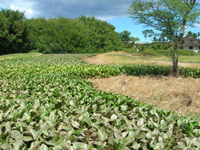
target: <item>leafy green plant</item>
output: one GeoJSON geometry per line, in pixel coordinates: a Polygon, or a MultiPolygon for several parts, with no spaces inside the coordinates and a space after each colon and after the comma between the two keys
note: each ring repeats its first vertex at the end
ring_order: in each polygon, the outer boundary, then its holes
{"type": "MultiPolygon", "coordinates": [[[[187,117],[168,111],[159,110],[150,105],[144,104],[131,98],[124,96],[100,91],[94,88],[92,83],[85,80],[87,78],[100,78],[119,75],[123,73],[130,75],[159,74],[168,75],[171,67],[141,66],[120,66],[90,65],[85,63],[81,58],[89,55],[44,55],[37,57],[16,59],[0,61],[0,143],[1,149],[87,149],[91,150],[96,149],[158,149],[174,149],[193,148],[200,149],[200,120],[187,117]]],[[[182,74],[188,75],[187,72],[194,72],[189,75],[195,76],[196,69],[192,70],[185,70],[182,74]]]]}

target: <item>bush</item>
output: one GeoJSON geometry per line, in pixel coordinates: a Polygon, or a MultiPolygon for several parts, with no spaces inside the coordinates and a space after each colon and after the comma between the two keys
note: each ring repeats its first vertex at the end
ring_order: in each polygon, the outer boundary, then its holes
{"type": "Polygon", "coordinates": [[[131,48],[123,48],[122,52],[123,51],[129,53],[136,53],[138,51],[133,47],[131,48]]]}
{"type": "Polygon", "coordinates": [[[169,49],[165,50],[158,50],[158,53],[163,56],[169,56],[169,52],[170,53],[169,49]]]}
{"type": "Polygon", "coordinates": [[[164,49],[162,50],[167,50],[169,47],[169,45],[165,45],[158,42],[152,42],[150,46],[152,49],[157,50],[164,49]]]}
{"type": "Polygon", "coordinates": [[[179,50],[179,55],[184,56],[194,56],[196,54],[192,51],[186,50],[179,50]]]}
{"type": "Polygon", "coordinates": [[[161,55],[158,51],[151,49],[145,49],[142,51],[142,55],[147,56],[160,56],[161,55]]]}

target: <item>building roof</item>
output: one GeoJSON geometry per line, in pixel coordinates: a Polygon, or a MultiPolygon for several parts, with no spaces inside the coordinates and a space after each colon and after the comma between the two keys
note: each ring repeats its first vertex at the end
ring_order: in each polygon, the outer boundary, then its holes
{"type": "Polygon", "coordinates": [[[191,42],[185,42],[187,43],[183,42],[182,44],[179,44],[184,47],[193,46],[195,46],[200,47],[200,43],[196,43],[198,42],[194,43],[194,41],[200,41],[198,39],[191,37],[186,37],[182,39],[184,40],[182,41],[193,41],[191,42]]]}
{"type": "Polygon", "coordinates": [[[142,44],[140,45],[146,44],[150,44],[147,42],[136,41],[135,44],[142,44]]]}
{"type": "Polygon", "coordinates": [[[187,47],[190,46],[198,46],[199,48],[200,44],[200,43],[185,43],[180,45],[184,47],[187,46],[187,47]]]}
{"type": "Polygon", "coordinates": [[[198,39],[191,37],[186,37],[182,39],[185,41],[192,41],[190,40],[194,41],[198,41],[198,39]]]}

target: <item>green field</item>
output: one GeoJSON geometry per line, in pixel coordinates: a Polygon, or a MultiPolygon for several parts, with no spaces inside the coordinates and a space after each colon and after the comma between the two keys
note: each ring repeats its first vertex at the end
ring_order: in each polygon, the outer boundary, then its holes
{"type": "MultiPolygon", "coordinates": [[[[137,100],[121,95],[103,92],[94,88],[92,83],[85,80],[89,78],[102,78],[120,75],[122,74],[133,75],[155,74],[169,75],[171,67],[147,66],[131,66],[91,65],[87,64],[82,58],[91,55],[72,55],[44,55],[36,57],[10,59],[0,61],[0,145],[1,149],[14,149],[18,150],[25,149],[39,149],[43,150],[50,149],[59,150],[63,149],[106,150],[116,150],[139,149],[153,150],[156,149],[181,150],[186,148],[191,149],[200,149],[200,120],[174,113],[170,111],[159,110],[150,105],[141,103],[137,100]]],[[[200,77],[200,70],[196,69],[187,69],[183,68],[180,71],[181,75],[187,76],[200,77]]]]}
{"type": "Polygon", "coordinates": [[[18,58],[33,57],[43,55],[41,53],[35,52],[30,52],[28,53],[19,53],[11,54],[3,55],[1,56],[0,54],[0,60],[9,59],[18,58]]]}
{"type": "MultiPolygon", "coordinates": [[[[144,60],[151,61],[171,61],[171,58],[166,56],[133,56],[130,54],[125,53],[123,54],[109,54],[107,55],[111,58],[109,59],[115,59],[113,58],[117,56],[120,57],[121,61],[125,63],[128,61],[132,61],[141,60],[146,61],[144,60]]],[[[179,62],[190,63],[200,63],[200,56],[198,55],[196,56],[179,56],[179,62]]]]}

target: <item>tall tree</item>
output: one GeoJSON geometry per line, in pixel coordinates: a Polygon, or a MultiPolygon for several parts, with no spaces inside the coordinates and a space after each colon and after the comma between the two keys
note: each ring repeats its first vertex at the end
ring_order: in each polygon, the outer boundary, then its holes
{"type": "Polygon", "coordinates": [[[131,33],[129,31],[125,30],[120,33],[120,38],[123,43],[126,44],[131,40],[130,37],[131,33]]]}
{"type": "Polygon", "coordinates": [[[28,38],[27,26],[26,26],[24,13],[21,12],[8,9],[2,9],[0,12],[0,53],[3,54],[13,53],[22,52],[27,52],[26,46],[28,41],[27,36],[28,38]]]}
{"type": "Polygon", "coordinates": [[[186,37],[190,37],[197,38],[198,37],[198,33],[194,33],[190,31],[189,31],[186,36],[186,37]]]}
{"type": "Polygon", "coordinates": [[[168,39],[168,40],[173,41],[173,57],[172,55],[173,62],[173,66],[172,75],[177,76],[179,75],[178,68],[178,55],[179,45],[181,42],[183,38],[185,31],[186,26],[191,26],[198,22],[199,21],[200,11],[200,5],[198,1],[196,0],[142,0],[133,0],[132,4],[129,9],[128,13],[129,13],[131,18],[138,23],[146,25],[147,27],[151,27],[155,29],[161,36],[162,37],[168,39]]]}
{"type": "Polygon", "coordinates": [[[148,36],[150,38],[154,35],[155,35],[154,31],[152,30],[146,29],[148,30],[145,30],[141,33],[143,34],[145,38],[145,43],[148,36]]]}
{"type": "Polygon", "coordinates": [[[137,37],[130,37],[130,40],[134,42],[139,41],[141,40],[137,37]]]}

